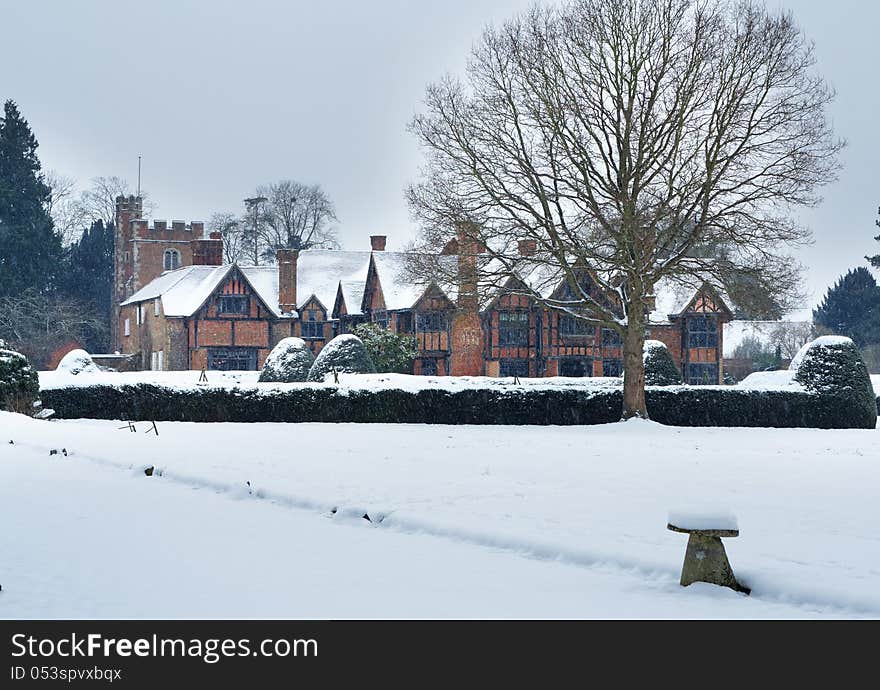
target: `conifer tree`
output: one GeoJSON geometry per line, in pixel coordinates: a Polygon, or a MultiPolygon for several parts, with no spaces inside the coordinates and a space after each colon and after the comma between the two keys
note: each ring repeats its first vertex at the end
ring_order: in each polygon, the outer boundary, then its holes
{"type": "Polygon", "coordinates": [[[36,153],[38,143],[28,124],[12,100],[5,102],[3,116],[0,120],[0,296],[15,295],[29,289],[45,290],[52,286],[61,253],[61,242],[54,232],[52,221],[47,210],[50,191],[43,179],[40,163],[36,153]]]}
{"type": "Polygon", "coordinates": [[[79,240],[67,249],[63,263],[64,269],[59,276],[58,287],[62,294],[87,307],[96,320],[106,325],[99,332],[92,335],[86,344],[91,351],[104,351],[108,346],[106,339],[110,326],[113,273],[114,228],[112,224],[105,226],[103,220],[97,220],[82,235],[79,240]]]}
{"type": "Polygon", "coordinates": [[[870,271],[864,267],[859,267],[850,271],[839,279],[827,292],[818,308],[813,311],[813,320],[815,324],[835,334],[848,336],[860,347],[880,342],[880,289],[870,271]]]}

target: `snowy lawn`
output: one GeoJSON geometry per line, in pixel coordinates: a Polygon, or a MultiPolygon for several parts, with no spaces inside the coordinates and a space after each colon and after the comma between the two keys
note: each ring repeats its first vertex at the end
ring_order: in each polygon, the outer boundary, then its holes
{"type": "Polygon", "coordinates": [[[160,423],[158,438],[139,422],[136,435],[105,421],[42,422],[0,412],[0,617],[567,617],[880,617],[880,514],[875,505],[880,476],[880,433],[860,430],[670,428],[644,422],[585,427],[498,427],[377,425],[160,423]],[[668,511],[733,513],[742,536],[724,541],[735,573],[754,590],[751,598],[708,585],[677,586],[687,536],[666,531],[668,511]],[[155,465],[152,478],[142,470],[155,465]]]}

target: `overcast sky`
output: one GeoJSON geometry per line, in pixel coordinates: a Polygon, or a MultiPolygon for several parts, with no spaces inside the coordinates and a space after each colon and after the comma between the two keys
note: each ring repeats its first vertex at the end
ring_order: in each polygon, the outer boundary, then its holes
{"type": "MultiPolygon", "coordinates": [[[[216,211],[240,211],[241,201],[259,184],[286,178],[322,184],[337,206],[343,248],[367,248],[369,234],[388,234],[390,249],[400,248],[415,232],[403,198],[403,187],[419,173],[420,153],[405,125],[420,107],[426,85],[448,72],[461,73],[470,47],[485,24],[500,21],[530,5],[530,0],[401,0],[274,2],[263,0],[56,2],[4,0],[0,3],[0,99],[14,98],[39,138],[42,165],[87,184],[91,177],[117,175],[136,182],[138,154],[143,156],[143,185],[157,204],[154,218],[204,220],[216,211]]],[[[873,225],[880,200],[880,116],[880,39],[880,4],[856,0],[769,0],[768,5],[790,7],[807,34],[816,41],[821,72],[839,93],[832,113],[838,135],[848,140],[841,181],[826,189],[823,206],[805,215],[817,241],[799,255],[808,268],[808,288],[814,303],[841,272],[864,262],[862,255],[880,250],[873,225]]]]}

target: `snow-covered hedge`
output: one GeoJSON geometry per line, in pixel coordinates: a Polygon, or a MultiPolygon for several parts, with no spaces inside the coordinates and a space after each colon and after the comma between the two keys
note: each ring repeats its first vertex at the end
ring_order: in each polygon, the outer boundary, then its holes
{"type": "Polygon", "coordinates": [[[37,374],[24,355],[7,347],[4,341],[0,340],[0,409],[10,410],[20,412],[31,412],[33,403],[39,395],[39,380],[37,374]]]}
{"type": "Polygon", "coordinates": [[[315,359],[308,346],[302,338],[290,337],[282,340],[272,349],[267,358],[259,378],[259,382],[291,383],[306,381],[315,359]]]}
{"type": "MultiPolygon", "coordinates": [[[[615,422],[620,418],[621,389],[545,388],[467,388],[457,391],[426,389],[405,391],[397,389],[350,389],[345,387],[304,385],[285,389],[177,389],[150,384],[61,387],[42,391],[42,401],[61,418],[85,418],[211,422],[374,422],[393,423],[583,425],[615,422]]],[[[649,413],[654,421],[677,426],[810,427],[823,428],[873,428],[873,424],[852,396],[821,395],[801,390],[746,390],[729,387],[653,387],[646,390],[649,413]]]]}
{"type": "Polygon", "coordinates": [[[682,377],[667,347],[663,342],[655,340],[646,340],[644,344],[643,355],[645,370],[645,385],[662,386],[682,384],[682,377]]]}
{"type": "Polygon", "coordinates": [[[376,373],[375,367],[361,339],[351,334],[343,334],[334,338],[323,347],[312,366],[308,376],[308,381],[323,382],[326,376],[335,370],[339,373],[376,373]]]}
{"type": "Polygon", "coordinates": [[[839,336],[824,336],[814,340],[803,347],[792,362],[792,367],[795,371],[794,379],[810,391],[823,397],[846,399],[850,406],[856,405],[853,413],[863,417],[866,426],[876,426],[877,412],[877,403],[869,373],[858,349],[850,338],[839,336]]]}
{"type": "Polygon", "coordinates": [[[59,363],[56,370],[66,372],[70,374],[75,375],[82,373],[94,373],[100,371],[99,367],[93,361],[89,353],[81,349],[74,349],[66,354],[59,363]]]}

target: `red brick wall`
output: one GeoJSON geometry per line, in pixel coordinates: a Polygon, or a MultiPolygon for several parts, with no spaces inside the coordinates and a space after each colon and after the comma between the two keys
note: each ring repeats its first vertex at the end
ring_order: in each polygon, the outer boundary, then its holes
{"type": "Polygon", "coordinates": [[[450,355],[450,376],[482,376],[484,371],[483,360],[483,341],[481,321],[479,315],[474,311],[467,311],[457,315],[452,324],[452,347],[450,355]]]}
{"type": "Polygon", "coordinates": [[[261,347],[265,348],[269,346],[269,330],[267,321],[240,321],[235,324],[234,335],[234,346],[244,346],[261,347]]]}
{"type": "Polygon", "coordinates": [[[224,320],[199,320],[197,327],[198,340],[197,344],[199,347],[212,346],[232,346],[232,322],[224,320]]]}

